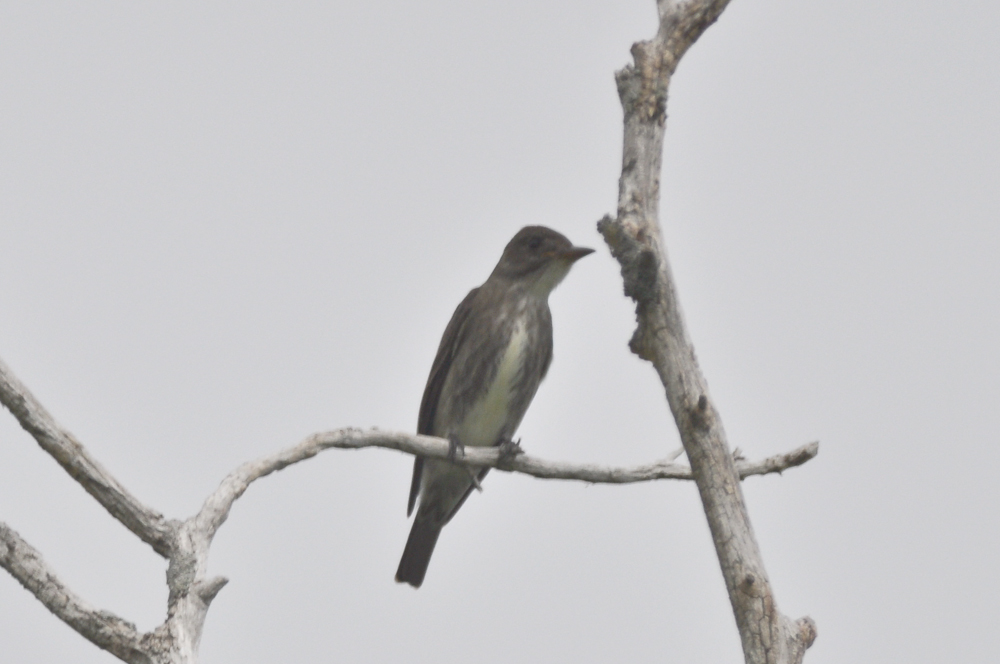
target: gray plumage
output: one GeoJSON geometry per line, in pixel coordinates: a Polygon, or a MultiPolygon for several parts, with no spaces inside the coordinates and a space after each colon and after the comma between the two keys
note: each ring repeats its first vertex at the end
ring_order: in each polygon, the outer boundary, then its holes
{"type": "MultiPolygon", "coordinates": [[[[542,226],[525,227],[509,242],[497,266],[483,285],[471,291],[457,308],[444,332],[425,389],[419,413],[418,433],[447,438],[458,446],[494,446],[511,440],[552,360],[552,325],[547,296],[564,277],[572,263],[593,250],[575,247],[563,235],[542,226]]],[[[420,587],[441,528],[453,517],[475,486],[469,470],[444,460],[415,458],[407,512],[409,516],[419,498],[419,507],[396,574],[396,580],[420,587]]],[[[478,471],[478,481],[486,476],[488,468],[478,471]]]]}

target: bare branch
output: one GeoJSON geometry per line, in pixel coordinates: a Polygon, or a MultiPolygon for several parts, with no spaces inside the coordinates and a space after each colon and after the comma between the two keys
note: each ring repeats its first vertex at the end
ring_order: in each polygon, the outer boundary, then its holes
{"type": "Polygon", "coordinates": [[[165,557],[169,556],[173,526],[158,512],[144,505],[127,491],[113,476],[94,460],[72,434],[61,428],[47,411],[0,359],[0,401],[14,416],[25,430],[89,493],[117,519],[142,540],[151,545],[156,552],[165,557]]]}
{"type": "Polygon", "coordinates": [[[819,447],[818,441],[814,441],[789,452],[777,455],[755,462],[749,462],[742,460],[737,460],[735,464],[740,480],[752,475],[764,475],[772,473],[781,473],[786,469],[802,465],[818,455],[819,447]]]}
{"type": "Polygon", "coordinates": [[[153,661],[141,650],[140,636],[134,625],[109,612],[93,609],[66,587],[44,561],[39,553],[4,523],[0,522],[0,565],[6,570],[56,616],[94,644],[127,662],[138,664],[148,664],[153,661]]]}
{"type": "MultiPolygon", "coordinates": [[[[211,538],[227,517],[232,505],[246,490],[253,481],[331,448],[356,449],[375,447],[390,449],[431,458],[448,459],[449,445],[446,439],[407,433],[346,428],[312,435],[300,443],[268,457],[245,463],[227,476],[213,494],[207,499],[197,517],[198,526],[211,538]]],[[[662,479],[693,480],[691,469],[682,464],[672,463],[676,453],[667,459],[633,467],[619,467],[553,462],[522,454],[510,459],[502,458],[497,448],[480,448],[466,447],[464,455],[453,461],[460,465],[479,467],[494,467],[501,470],[518,472],[542,479],[578,480],[590,483],[633,483],[662,479]]],[[[790,452],[752,463],[739,462],[740,477],[778,472],[806,462],[818,453],[818,443],[811,443],[790,452]]]]}
{"type": "MultiPolygon", "coordinates": [[[[636,301],[637,328],[629,344],[632,351],[654,365],[664,387],[701,496],[740,633],[746,661],[751,664],[798,664],[816,636],[815,624],[807,618],[794,622],[779,613],[745,506],[739,481],[743,471],[731,455],[719,413],[713,406],[685,324],[659,227],[659,192],[668,85],[681,57],[727,6],[729,0],[657,0],[661,23],[654,39],[632,45],[634,63],[617,72],[616,79],[624,114],[623,162],[616,219],[607,216],[597,224],[614,257],[620,262],[625,294],[636,301]]],[[[795,451],[785,461],[806,458],[807,451],[795,451]]],[[[775,461],[775,473],[782,462],[775,461]]]]}

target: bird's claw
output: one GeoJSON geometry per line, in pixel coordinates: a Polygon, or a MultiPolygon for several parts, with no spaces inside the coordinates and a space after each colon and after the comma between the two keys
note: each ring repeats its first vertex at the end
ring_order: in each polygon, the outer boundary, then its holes
{"type": "Polygon", "coordinates": [[[456,436],[449,436],[448,440],[449,442],[449,447],[447,455],[447,459],[453,463],[459,455],[463,457],[465,456],[465,446],[460,442],[456,436]]]}
{"type": "Polygon", "coordinates": [[[516,456],[525,453],[520,444],[520,438],[516,441],[510,440],[502,441],[498,447],[499,456],[498,459],[498,467],[509,466],[516,456]]]}

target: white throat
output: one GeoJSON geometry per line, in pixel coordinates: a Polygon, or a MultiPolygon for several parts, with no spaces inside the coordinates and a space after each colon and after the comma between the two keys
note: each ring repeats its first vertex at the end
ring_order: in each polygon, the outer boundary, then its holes
{"type": "Polygon", "coordinates": [[[572,265],[570,261],[562,259],[556,259],[550,263],[531,286],[528,291],[533,295],[545,299],[566,276],[572,265]]]}

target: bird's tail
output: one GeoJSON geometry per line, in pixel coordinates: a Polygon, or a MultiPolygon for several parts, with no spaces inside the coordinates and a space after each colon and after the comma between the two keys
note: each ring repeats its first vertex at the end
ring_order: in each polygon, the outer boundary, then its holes
{"type": "Polygon", "coordinates": [[[432,554],[442,527],[427,519],[421,519],[419,512],[415,518],[398,567],[395,578],[396,582],[405,582],[416,588],[421,586],[432,554]]]}

